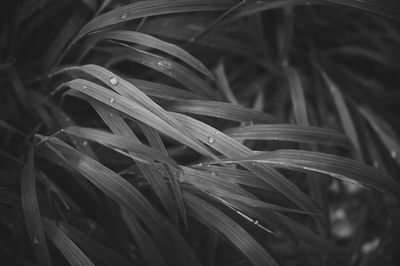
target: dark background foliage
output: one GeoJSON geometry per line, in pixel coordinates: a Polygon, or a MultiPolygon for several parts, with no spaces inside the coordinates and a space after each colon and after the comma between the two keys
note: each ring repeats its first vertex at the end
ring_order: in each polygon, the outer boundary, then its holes
{"type": "Polygon", "coordinates": [[[0,2],[0,86],[0,261],[2,265],[307,265],[399,265],[399,228],[400,103],[400,48],[400,6],[396,1],[348,0],[304,1],[300,0],[242,1],[227,0],[127,1],[108,0],[28,1],[6,1],[0,2]]]}

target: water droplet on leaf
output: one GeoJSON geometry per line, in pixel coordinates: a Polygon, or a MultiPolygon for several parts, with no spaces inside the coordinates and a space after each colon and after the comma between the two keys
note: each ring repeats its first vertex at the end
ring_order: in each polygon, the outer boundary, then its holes
{"type": "Polygon", "coordinates": [[[110,103],[114,103],[115,101],[114,97],[113,99],[112,97],[110,100],[110,103]]]}
{"type": "Polygon", "coordinates": [[[161,68],[170,69],[172,67],[172,63],[170,61],[164,60],[162,60],[158,62],[158,64],[161,68]]]}
{"type": "Polygon", "coordinates": [[[35,237],[33,238],[33,242],[35,245],[39,244],[39,242],[37,238],[35,237]]]}
{"type": "Polygon", "coordinates": [[[394,160],[395,159],[399,156],[398,155],[397,151],[393,150],[391,152],[391,156],[394,160]]]}
{"type": "Polygon", "coordinates": [[[87,146],[88,144],[88,142],[87,141],[83,141],[83,146],[87,146]]]}
{"type": "Polygon", "coordinates": [[[116,86],[119,82],[119,80],[115,77],[111,77],[109,80],[110,84],[114,86],[116,86]]]}
{"type": "Polygon", "coordinates": [[[129,16],[127,14],[123,14],[120,16],[121,19],[125,19],[129,16]]]}
{"type": "Polygon", "coordinates": [[[210,136],[208,139],[208,142],[212,144],[212,143],[216,142],[215,141],[214,137],[210,136]]]}

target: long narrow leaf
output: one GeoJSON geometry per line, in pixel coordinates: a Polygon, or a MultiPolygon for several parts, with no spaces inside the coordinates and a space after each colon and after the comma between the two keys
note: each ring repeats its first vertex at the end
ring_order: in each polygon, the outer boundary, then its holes
{"type": "Polygon", "coordinates": [[[111,25],[139,18],[158,15],[174,13],[201,11],[206,11],[223,10],[231,7],[232,3],[227,1],[199,0],[177,0],[173,1],[161,0],[152,0],[148,1],[141,1],[130,4],[114,9],[95,18],[84,26],[78,34],[75,40],[77,40],[89,33],[111,25]]]}
{"type": "MultiPolygon", "coordinates": [[[[180,114],[174,113],[175,117],[191,131],[197,138],[223,154],[228,158],[253,156],[254,152],[245,146],[235,140],[220,132],[214,128],[190,117],[180,114]]],[[[254,173],[300,207],[309,212],[318,212],[315,205],[306,194],[305,194],[296,186],[277,171],[266,165],[258,164],[253,164],[250,162],[243,162],[241,165],[254,173]]]]}
{"type": "Polygon", "coordinates": [[[64,256],[71,265],[94,266],[94,265],[90,260],[68,236],[60,229],[57,226],[53,221],[43,218],[42,221],[45,226],[46,233],[47,235],[58,249],[64,256]]]}
{"type": "Polygon", "coordinates": [[[180,100],[169,103],[165,108],[170,111],[202,115],[226,119],[239,122],[266,123],[275,123],[279,121],[277,117],[262,112],[232,104],[228,103],[213,101],[191,100],[180,100]]]}
{"type": "Polygon", "coordinates": [[[42,265],[52,265],[51,262],[50,256],[45,237],[41,218],[37,198],[36,187],[33,148],[29,152],[27,162],[22,172],[21,177],[21,203],[26,225],[27,230],[31,244],[35,253],[36,258],[38,262],[42,265]]]}
{"type": "Polygon", "coordinates": [[[341,147],[350,148],[351,145],[348,137],[339,132],[329,129],[317,127],[292,125],[288,124],[277,124],[267,125],[261,124],[263,125],[255,125],[243,126],[229,129],[224,131],[224,133],[237,140],[266,140],[285,141],[300,142],[332,145],[336,145],[341,147]]]}
{"type": "Polygon", "coordinates": [[[226,215],[210,204],[196,196],[187,192],[184,193],[184,198],[189,208],[191,216],[192,215],[202,223],[209,227],[214,228],[220,232],[231,241],[232,244],[237,248],[255,265],[259,266],[274,265],[278,265],[277,263],[257,241],[249,235],[246,231],[230,218],[226,215]]]}
{"type": "Polygon", "coordinates": [[[138,155],[135,155],[142,159],[152,160],[156,160],[162,162],[178,167],[175,161],[171,158],[161,154],[157,151],[147,146],[123,137],[116,135],[103,131],[95,129],[74,126],[63,129],[63,132],[85,139],[100,143],[104,145],[114,147],[118,149],[130,151],[138,155]]]}
{"type": "MultiPolygon", "coordinates": [[[[133,101],[117,94],[99,85],[89,81],[80,79],[77,79],[64,84],[81,94],[74,94],[74,96],[82,96],[86,95],[93,99],[95,99],[119,111],[152,127],[174,139],[185,144],[208,157],[216,158],[211,152],[204,147],[199,145],[197,142],[185,135],[175,128],[147,109],[133,101]]],[[[72,94],[72,92],[68,92],[66,93],[72,94]]]]}
{"type": "MultiPolygon", "coordinates": [[[[278,150],[273,152],[263,153],[249,157],[238,161],[248,161],[264,163],[275,167],[293,169],[301,171],[311,171],[325,174],[351,182],[356,181],[371,187],[384,191],[392,192],[396,195],[400,195],[400,185],[397,183],[390,177],[383,174],[372,167],[361,163],[357,161],[334,155],[324,153],[298,150],[278,150]]],[[[239,162],[235,160],[231,162],[239,162]]]]}

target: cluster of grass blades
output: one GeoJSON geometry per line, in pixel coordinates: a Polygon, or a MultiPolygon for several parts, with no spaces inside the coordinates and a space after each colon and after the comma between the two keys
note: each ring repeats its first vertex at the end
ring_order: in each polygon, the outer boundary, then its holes
{"type": "Polygon", "coordinates": [[[0,43],[0,82],[2,89],[0,102],[0,265],[216,265],[355,265],[399,265],[400,225],[400,131],[399,114],[400,5],[394,0],[261,0],[157,0],[137,1],[115,0],[19,1],[7,0],[0,3],[1,20],[0,43]]]}

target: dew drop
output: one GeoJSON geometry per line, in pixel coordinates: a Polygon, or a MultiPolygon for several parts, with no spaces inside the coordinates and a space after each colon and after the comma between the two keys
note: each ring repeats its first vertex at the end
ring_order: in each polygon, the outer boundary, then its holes
{"type": "Polygon", "coordinates": [[[170,61],[164,60],[162,60],[158,62],[158,64],[161,68],[170,69],[172,67],[172,63],[170,61]]]}
{"type": "Polygon", "coordinates": [[[110,100],[110,103],[114,103],[115,101],[114,97],[113,99],[112,97],[110,100]]]}
{"type": "Polygon", "coordinates": [[[87,146],[88,144],[88,142],[87,141],[83,141],[83,146],[87,146]]]}
{"type": "Polygon", "coordinates": [[[33,242],[35,245],[39,244],[39,242],[37,238],[35,237],[33,238],[33,242]]]}
{"type": "Polygon", "coordinates": [[[211,144],[215,142],[215,141],[214,137],[210,136],[209,138],[208,136],[208,142],[211,144]]]}
{"type": "Polygon", "coordinates": [[[85,90],[89,87],[86,86],[83,86],[82,89],[85,90]]]}
{"type": "Polygon", "coordinates": [[[120,16],[121,19],[125,19],[129,16],[127,14],[123,14],[120,16]]]}
{"type": "Polygon", "coordinates": [[[377,168],[379,167],[379,163],[376,161],[374,161],[373,164],[374,167],[377,168]]]}
{"type": "Polygon", "coordinates": [[[395,159],[399,156],[398,155],[397,151],[393,150],[391,152],[391,156],[394,160],[395,159]]]}
{"type": "Polygon", "coordinates": [[[118,85],[119,81],[116,77],[111,77],[109,80],[110,84],[114,86],[118,85]]]}
{"type": "Polygon", "coordinates": [[[221,133],[218,131],[216,131],[215,134],[218,135],[221,133]]]}
{"type": "Polygon", "coordinates": [[[158,168],[158,171],[160,175],[164,175],[165,174],[164,170],[160,168],[159,170],[158,168]]]}
{"type": "Polygon", "coordinates": [[[217,176],[217,173],[215,172],[211,172],[211,175],[216,176],[217,176]]]}
{"type": "Polygon", "coordinates": [[[111,117],[114,115],[111,113],[108,115],[111,117]]]}

